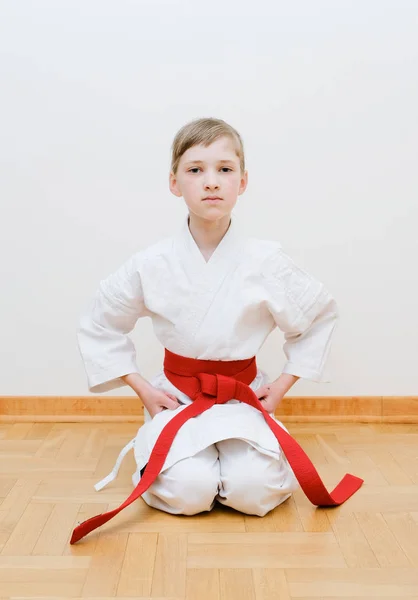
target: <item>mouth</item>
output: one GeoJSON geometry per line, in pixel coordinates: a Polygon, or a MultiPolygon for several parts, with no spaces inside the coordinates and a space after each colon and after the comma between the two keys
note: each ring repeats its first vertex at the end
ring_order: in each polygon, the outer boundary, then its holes
{"type": "Polygon", "coordinates": [[[219,202],[223,201],[222,200],[220,197],[212,196],[213,197],[208,197],[203,199],[204,202],[214,203],[219,202]]]}

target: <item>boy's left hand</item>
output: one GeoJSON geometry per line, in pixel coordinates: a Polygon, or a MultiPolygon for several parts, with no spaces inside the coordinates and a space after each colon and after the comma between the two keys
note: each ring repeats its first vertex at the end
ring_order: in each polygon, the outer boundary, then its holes
{"type": "Polygon", "coordinates": [[[276,409],[283,397],[283,393],[277,390],[273,384],[268,384],[261,387],[255,391],[256,396],[258,397],[265,410],[269,413],[273,413],[276,409]]]}

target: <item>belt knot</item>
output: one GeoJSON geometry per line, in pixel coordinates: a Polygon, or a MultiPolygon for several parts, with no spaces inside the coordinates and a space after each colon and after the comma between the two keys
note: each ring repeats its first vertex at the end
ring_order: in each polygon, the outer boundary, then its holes
{"type": "Polygon", "coordinates": [[[196,376],[200,382],[201,386],[201,390],[203,394],[216,398],[216,404],[222,404],[236,397],[236,392],[237,382],[234,378],[218,374],[198,373],[196,376]]]}

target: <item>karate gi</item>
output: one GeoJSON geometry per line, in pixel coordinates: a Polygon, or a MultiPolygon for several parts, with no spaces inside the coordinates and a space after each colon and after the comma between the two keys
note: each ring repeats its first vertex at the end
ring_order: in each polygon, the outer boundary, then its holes
{"type": "MultiPolygon", "coordinates": [[[[321,382],[337,318],[336,303],[323,284],[295,265],[277,242],[243,237],[233,216],[227,232],[207,263],[189,231],[188,216],[176,234],[138,252],[113,274],[101,282],[91,307],[82,317],[78,333],[79,346],[86,370],[89,388],[92,392],[101,393],[125,385],[120,376],[140,371],[137,365],[135,348],[129,334],[140,317],[151,317],[156,337],[166,349],[179,355],[205,360],[224,361],[247,359],[256,355],[271,332],[278,326],[285,334],[284,350],[287,361],[283,372],[321,382]]],[[[262,516],[287,499],[299,485],[277,441],[260,412],[246,404],[232,400],[225,404],[218,404],[184,424],[174,440],[159,476],[142,497],[150,506],[175,514],[194,514],[212,509],[215,500],[245,513],[262,516]]],[[[123,451],[134,448],[137,470],[133,477],[134,486],[139,482],[140,474],[162,429],[184,406],[174,411],[164,410],[151,419],[146,411],[146,418],[136,437],[123,451]]],[[[176,396],[183,405],[191,404],[191,399],[172,384],[161,370],[151,381],[152,385],[176,396]]],[[[250,386],[254,391],[269,381],[266,374],[259,369],[250,386]]],[[[112,480],[110,476],[95,489],[99,489],[112,480]]]]}

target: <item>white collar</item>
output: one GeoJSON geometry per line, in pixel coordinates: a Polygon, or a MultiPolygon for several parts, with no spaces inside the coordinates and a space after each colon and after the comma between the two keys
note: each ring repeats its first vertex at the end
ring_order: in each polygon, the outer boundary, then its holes
{"type": "Polygon", "coordinates": [[[206,261],[190,231],[188,222],[189,216],[188,214],[184,220],[176,238],[176,247],[182,258],[193,272],[208,276],[212,273],[216,276],[216,273],[223,270],[239,250],[242,240],[242,238],[239,232],[239,227],[235,217],[231,214],[231,220],[229,228],[215,249],[208,261],[206,261]]]}

